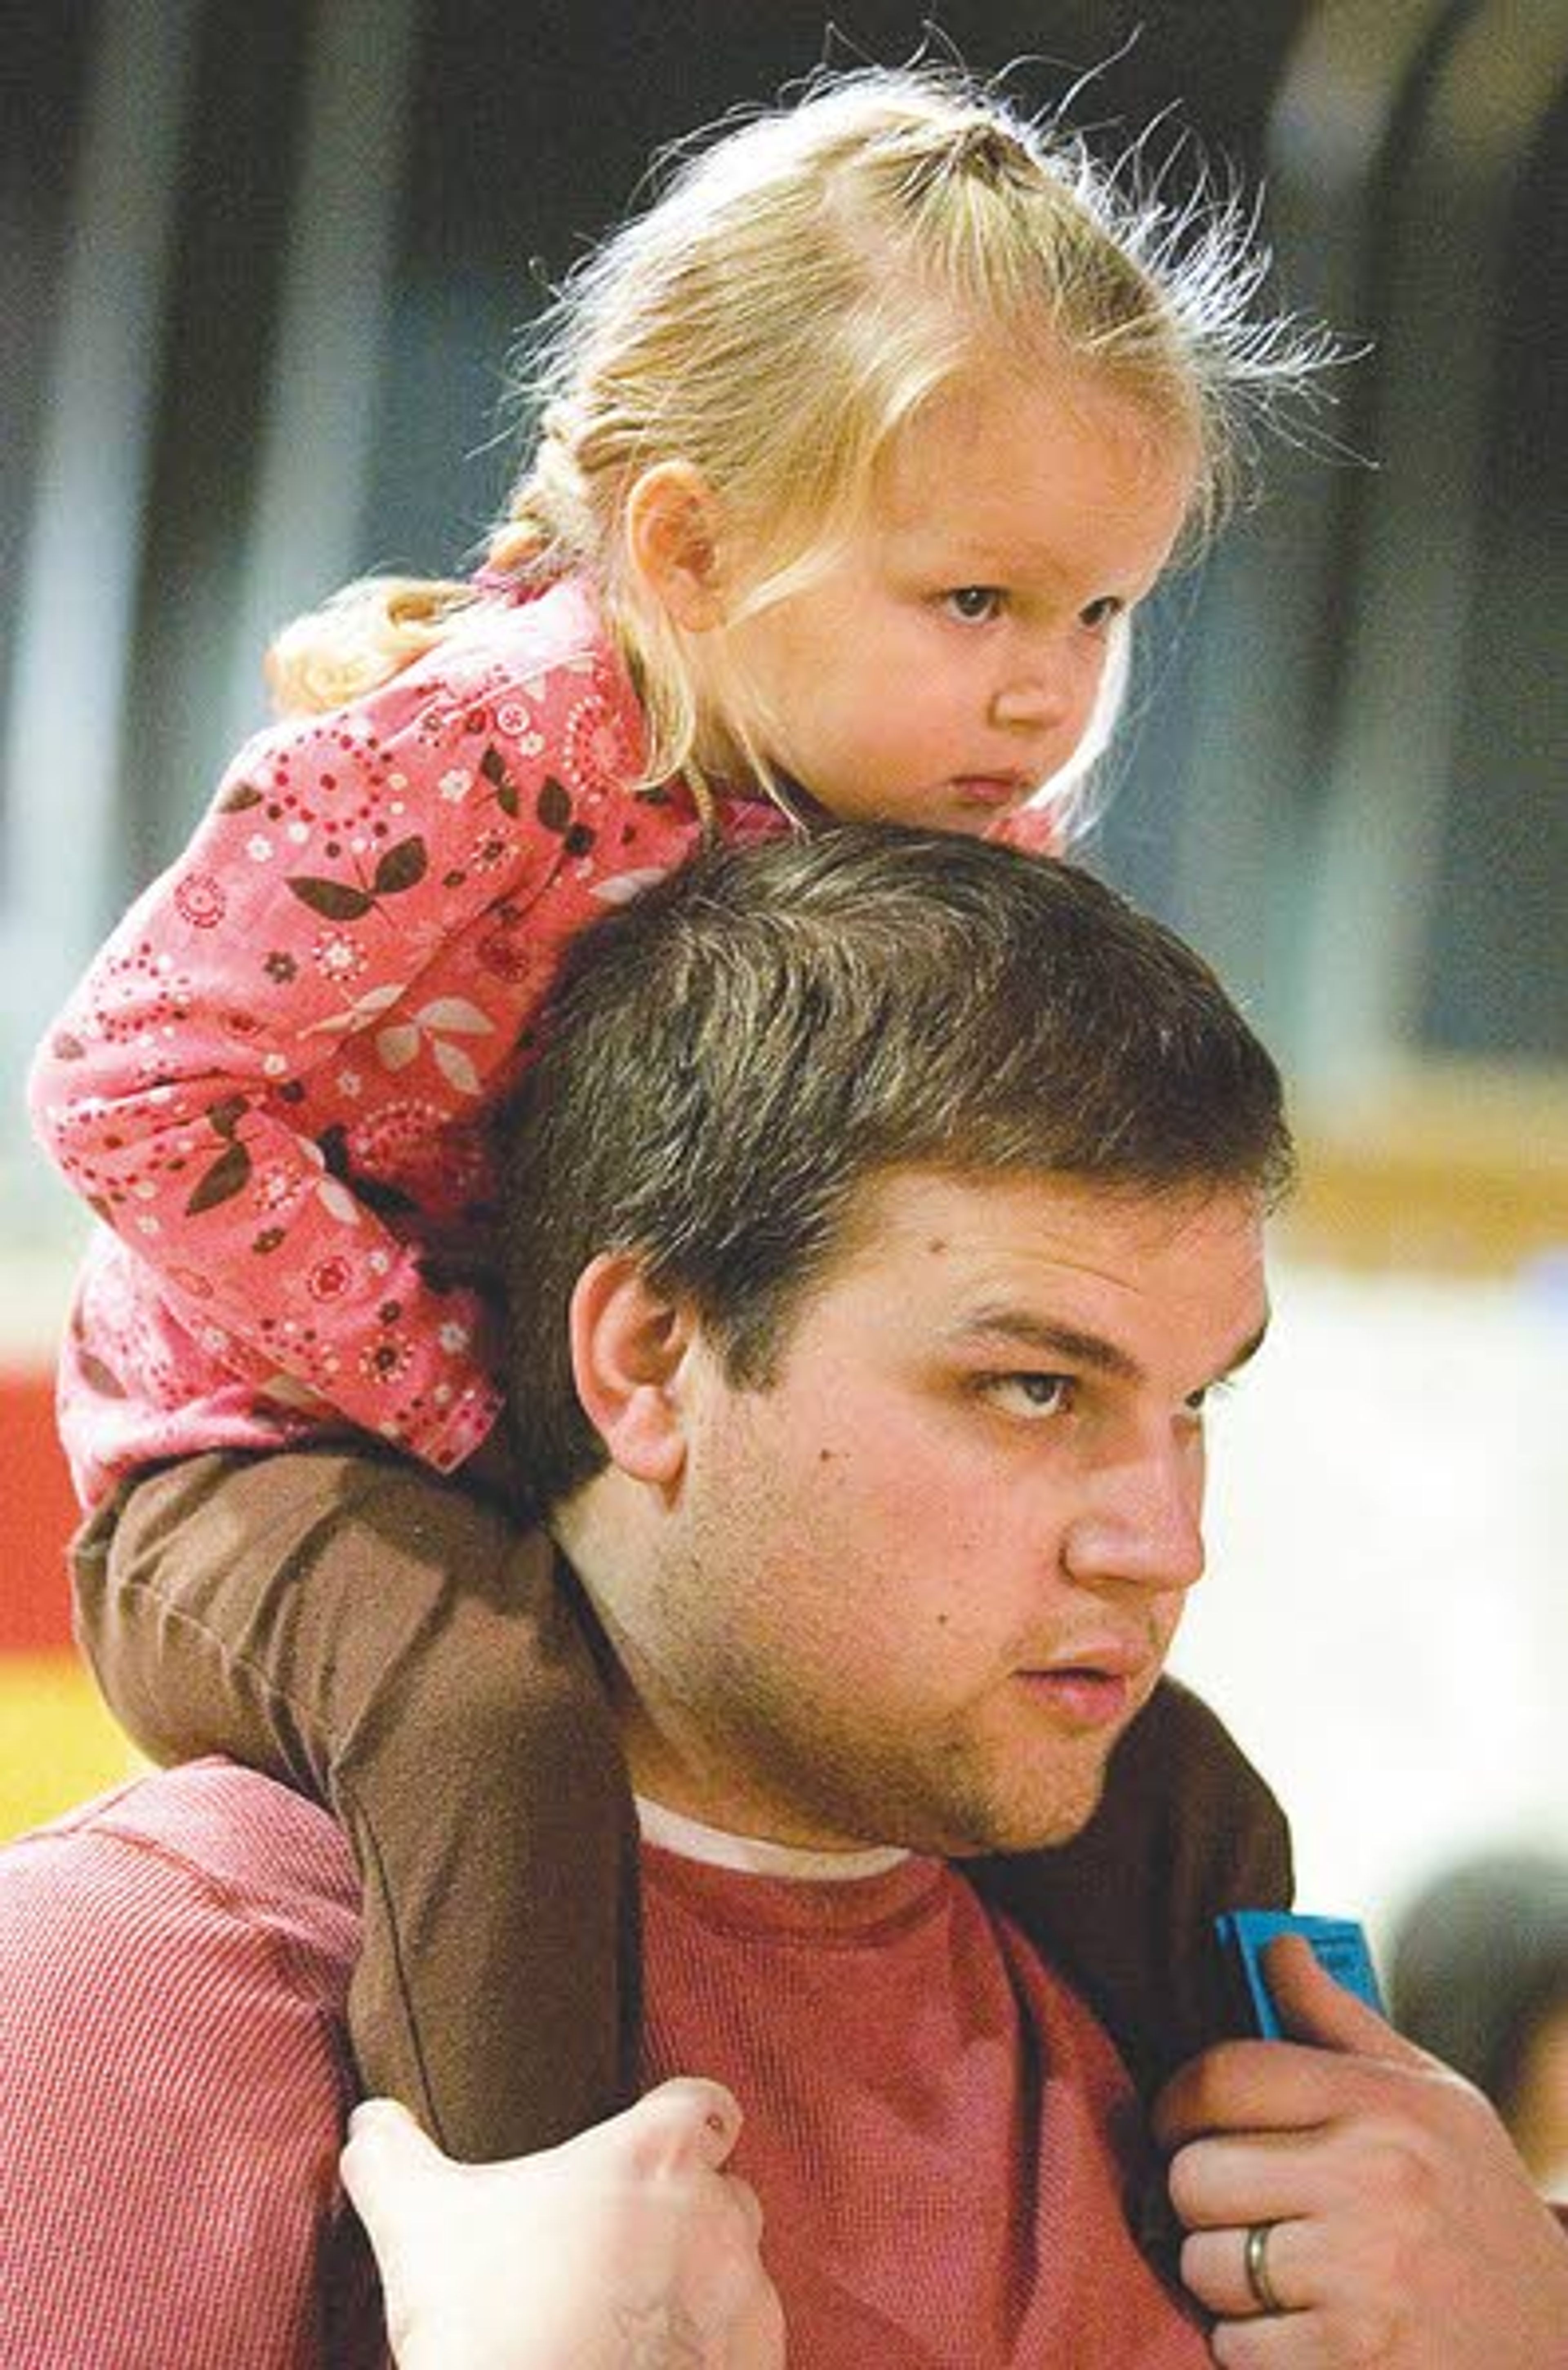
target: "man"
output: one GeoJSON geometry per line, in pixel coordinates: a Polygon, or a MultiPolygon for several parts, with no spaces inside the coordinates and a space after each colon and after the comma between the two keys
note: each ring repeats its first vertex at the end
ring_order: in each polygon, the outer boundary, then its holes
{"type": "MultiPolygon", "coordinates": [[[[1307,1966],[1277,1970],[1291,2027],[1320,2048],[1245,2044],[1204,2054],[1164,2092],[1156,2119],[1187,2236],[1178,2280],[1136,2243],[1153,2168],[1142,2116],[1104,2028],[1060,1971],[1113,1883],[1145,1902],[1170,1963],[1099,1971],[1101,2009],[1151,2080],[1216,2027],[1205,1958],[1208,1911],[1283,1881],[1278,1824],[1216,1746],[1210,1758],[1246,1832],[1214,1827],[1192,1788],[1171,1812],[1176,1866],[1124,1865],[1092,1816],[1118,1740],[1159,1784],[1196,1714],[1157,1685],[1184,1594],[1202,1570],[1203,1402],[1255,1349],[1266,1321],[1261,1225],[1290,1167],[1274,1067],[1196,959],[1077,872],[927,834],[842,830],[808,843],[705,858],[606,923],[571,959],[513,1130],[505,1246],[518,1342],[521,1458],[580,1582],[642,1812],[643,2074],[721,2080],[745,2111],[701,2169],[727,2160],[765,2218],[764,2248],[797,2363],[1180,2364],[1207,2361],[1206,2310],[1236,2362],[1544,2364],[1568,2321],[1568,2249],[1485,2111],[1307,1966]]],[[[66,2249],[64,2157],[109,2152],[86,2245],[49,2291],[54,2335],[0,2362],[344,2363],[368,2330],[332,2176],[346,2083],[338,2019],[349,1951],[347,1858],[319,1816],[255,1778],[212,1769],[176,1773],[13,1859],[0,1886],[0,1924],[25,2021],[27,2138],[0,2151],[0,2205],[23,2234],[11,2286],[39,2313],[39,2261],[66,2249]],[[188,2040],[178,2097],[116,2095],[115,2035],[176,2015],[188,2040]],[[174,1872],[159,1931],[112,1917],[127,1855],[174,1872]],[[198,2334],[157,2352],[152,2289],[199,2317],[198,2334]],[[114,2341],[63,2343],[68,2314],[114,2341]],[[242,1931],[231,1954],[205,1947],[218,1921],[242,1931]]],[[[744,2263],[698,2350],[638,2355],[656,2298],[619,2323],[628,2359],[767,2360],[744,2263]]],[[[411,2344],[421,2340],[395,2229],[371,2203],[411,2344]]],[[[536,2215],[518,2230],[519,2295],[538,2273],[536,2215]]],[[[465,2359],[445,2331],[423,2359],[465,2359]]]]}

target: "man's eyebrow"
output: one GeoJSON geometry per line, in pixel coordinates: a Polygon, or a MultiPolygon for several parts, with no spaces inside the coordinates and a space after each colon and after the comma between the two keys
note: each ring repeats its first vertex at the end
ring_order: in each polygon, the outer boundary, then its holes
{"type": "MultiPolygon", "coordinates": [[[[951,1337],[956,1343],[1002,1340],[1120,1381],[1141,1381],[1144,1373],[1138,1362],[1118,1344],[1096,1333],[1040,1317],[1005,1304],[977,1307],[955,1325],[951,1337]]],[[[1270,1320],[1266,1316],[1255,1330],[1218,1369],[1212,1379],[1216,1382],[1235,1375],[1256,1355],[1266,1336],[1270,1320]]]]}
{"type": "Polygon", "coordinates": [[[1124,1380],[1137,1380],[1143,1372],[1137,1362],[1121,1347],[1100,1335],[1036,1316],[1004,1304],[984,1305],[970,1312],[951,1329],[954,1342],[1002,1340],[1124,1380]]]}

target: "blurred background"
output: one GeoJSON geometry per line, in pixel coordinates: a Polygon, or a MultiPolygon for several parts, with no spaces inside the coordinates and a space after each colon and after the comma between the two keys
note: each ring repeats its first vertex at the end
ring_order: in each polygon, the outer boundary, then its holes
{"type": "Polygon", "coordinates": [[[1387,1922],[1431,1871],[1470,1845],[1568,1846],[1561,1720],[1568,1686],[1568,443],[1559,402],[1568,305],[1568,0],[843,0],[833,15],[793,0],[3,0],[7,116],[0,155],[0,1833],[46,1814],[127,1766],[71,1654],[60,1548],[72,1514],[50,1427],[49,1367],[81,1221],[28,1144],[20,1087],[31,1045],[110,920],[182,842],[232,745],[265,714],[259,654],[278,622],[364,567],[460,568],[500,501],[515,456],[502,405],[509,343],[542,291],[625,206],[656,146],[832,60],[905,63],[927,37],[1037,105],[1059,102],[1109,152],[1165,111],[1174,187],[1194,170],[1175,123],[1263,192],[1276,294],[1366,349],[1307,440],[1263,453],[1263,498],[1156,604],[1090,860],[1211,954],[1285,1059],[1307,1153],[1307,1191],[1279,1237],[1276,1337],[1215,1423],[1214,1562],[1186,1628],[1180,1664],[1217,1701],[1296,1813],[1306,1904],[1387,1922]]]}

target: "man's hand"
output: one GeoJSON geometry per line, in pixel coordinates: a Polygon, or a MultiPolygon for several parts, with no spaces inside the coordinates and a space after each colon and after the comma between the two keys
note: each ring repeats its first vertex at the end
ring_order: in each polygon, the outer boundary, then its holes
{"type": "Polygon", "coordinates": [[[1216,2318],[1215,2359],[1238,2370],[1340,2370],[1340,2365],[1378,2365],[1379,2370],[1562,2370],[1568,2364],[1568,2238],[1539,2197],[1493,2109],[1474,2088],[1410,2042],[1326,1973],[1301,1939],[1281,1939],[1265,1954],[1270,1987],[1292,2041],[1226,2042],[1181,2070],[1155,2108],[1156,2137],[1170,2151],[1171,2200],[1188,2232],[1181,2255],[1183,2281],[1216,2318]],[[1283,2309],[1265,2313],[1246,2275],[1247,2233],[1266,2224],[1263,2278],[1283,2309]]]}
{"type": "Polygon", "coordinates": [[[400,2107],[377,2100],[355,2111],[341,2175],[375,2249],[386,2294],[389,2341],[400,2370],[779,2370],[784,2361],[782,2310],[758,2255],[762,2212],[749,2186],[722,2169],[739,2134],[741,2112],[730,2091],[708,2080],[666,2082],[622,2114],[558,2147],[501,2165],[461,2165],[444,2156],[400,2107]]]}

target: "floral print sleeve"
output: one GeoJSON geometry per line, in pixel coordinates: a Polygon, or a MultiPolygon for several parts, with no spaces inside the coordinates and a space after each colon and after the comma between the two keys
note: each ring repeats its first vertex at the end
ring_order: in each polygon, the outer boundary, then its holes
{"type": "Polygon", "coordinates": [[[149,1454],[252,1436],[228,1421],[181,1425],[181,1409],[246,1407],[257,1438],[288,1437],[334,1413],[449,1469],[478,1445],[500,1404],[491,1332],[490,1114],[522,1061],[522,1041],[563,939],[593,914],[690,853],[698,826],[684,800],[633,795],[642,744],[636,700],[581,591],[568,585],[515,608],[479,610],[467,630],[352,708],[273,728],[242,750],[184,855],[126,915],[61,1018],[35,1064],[30,1100],[43,1143],[116,1238],[84,1294],[62,1394],[68,1431],[122,1434],[115,1455],[67,1440],[88,1495],[113,1467],[149,1454]]]}
{"type": "Polygon", "coordinates": [[[1068,854],[1068,836],[1055,801],[1044,796],[1008,815],[990,827],[985,834],[987,839],[1027,855],[1060,857],[1068,854]]]}

